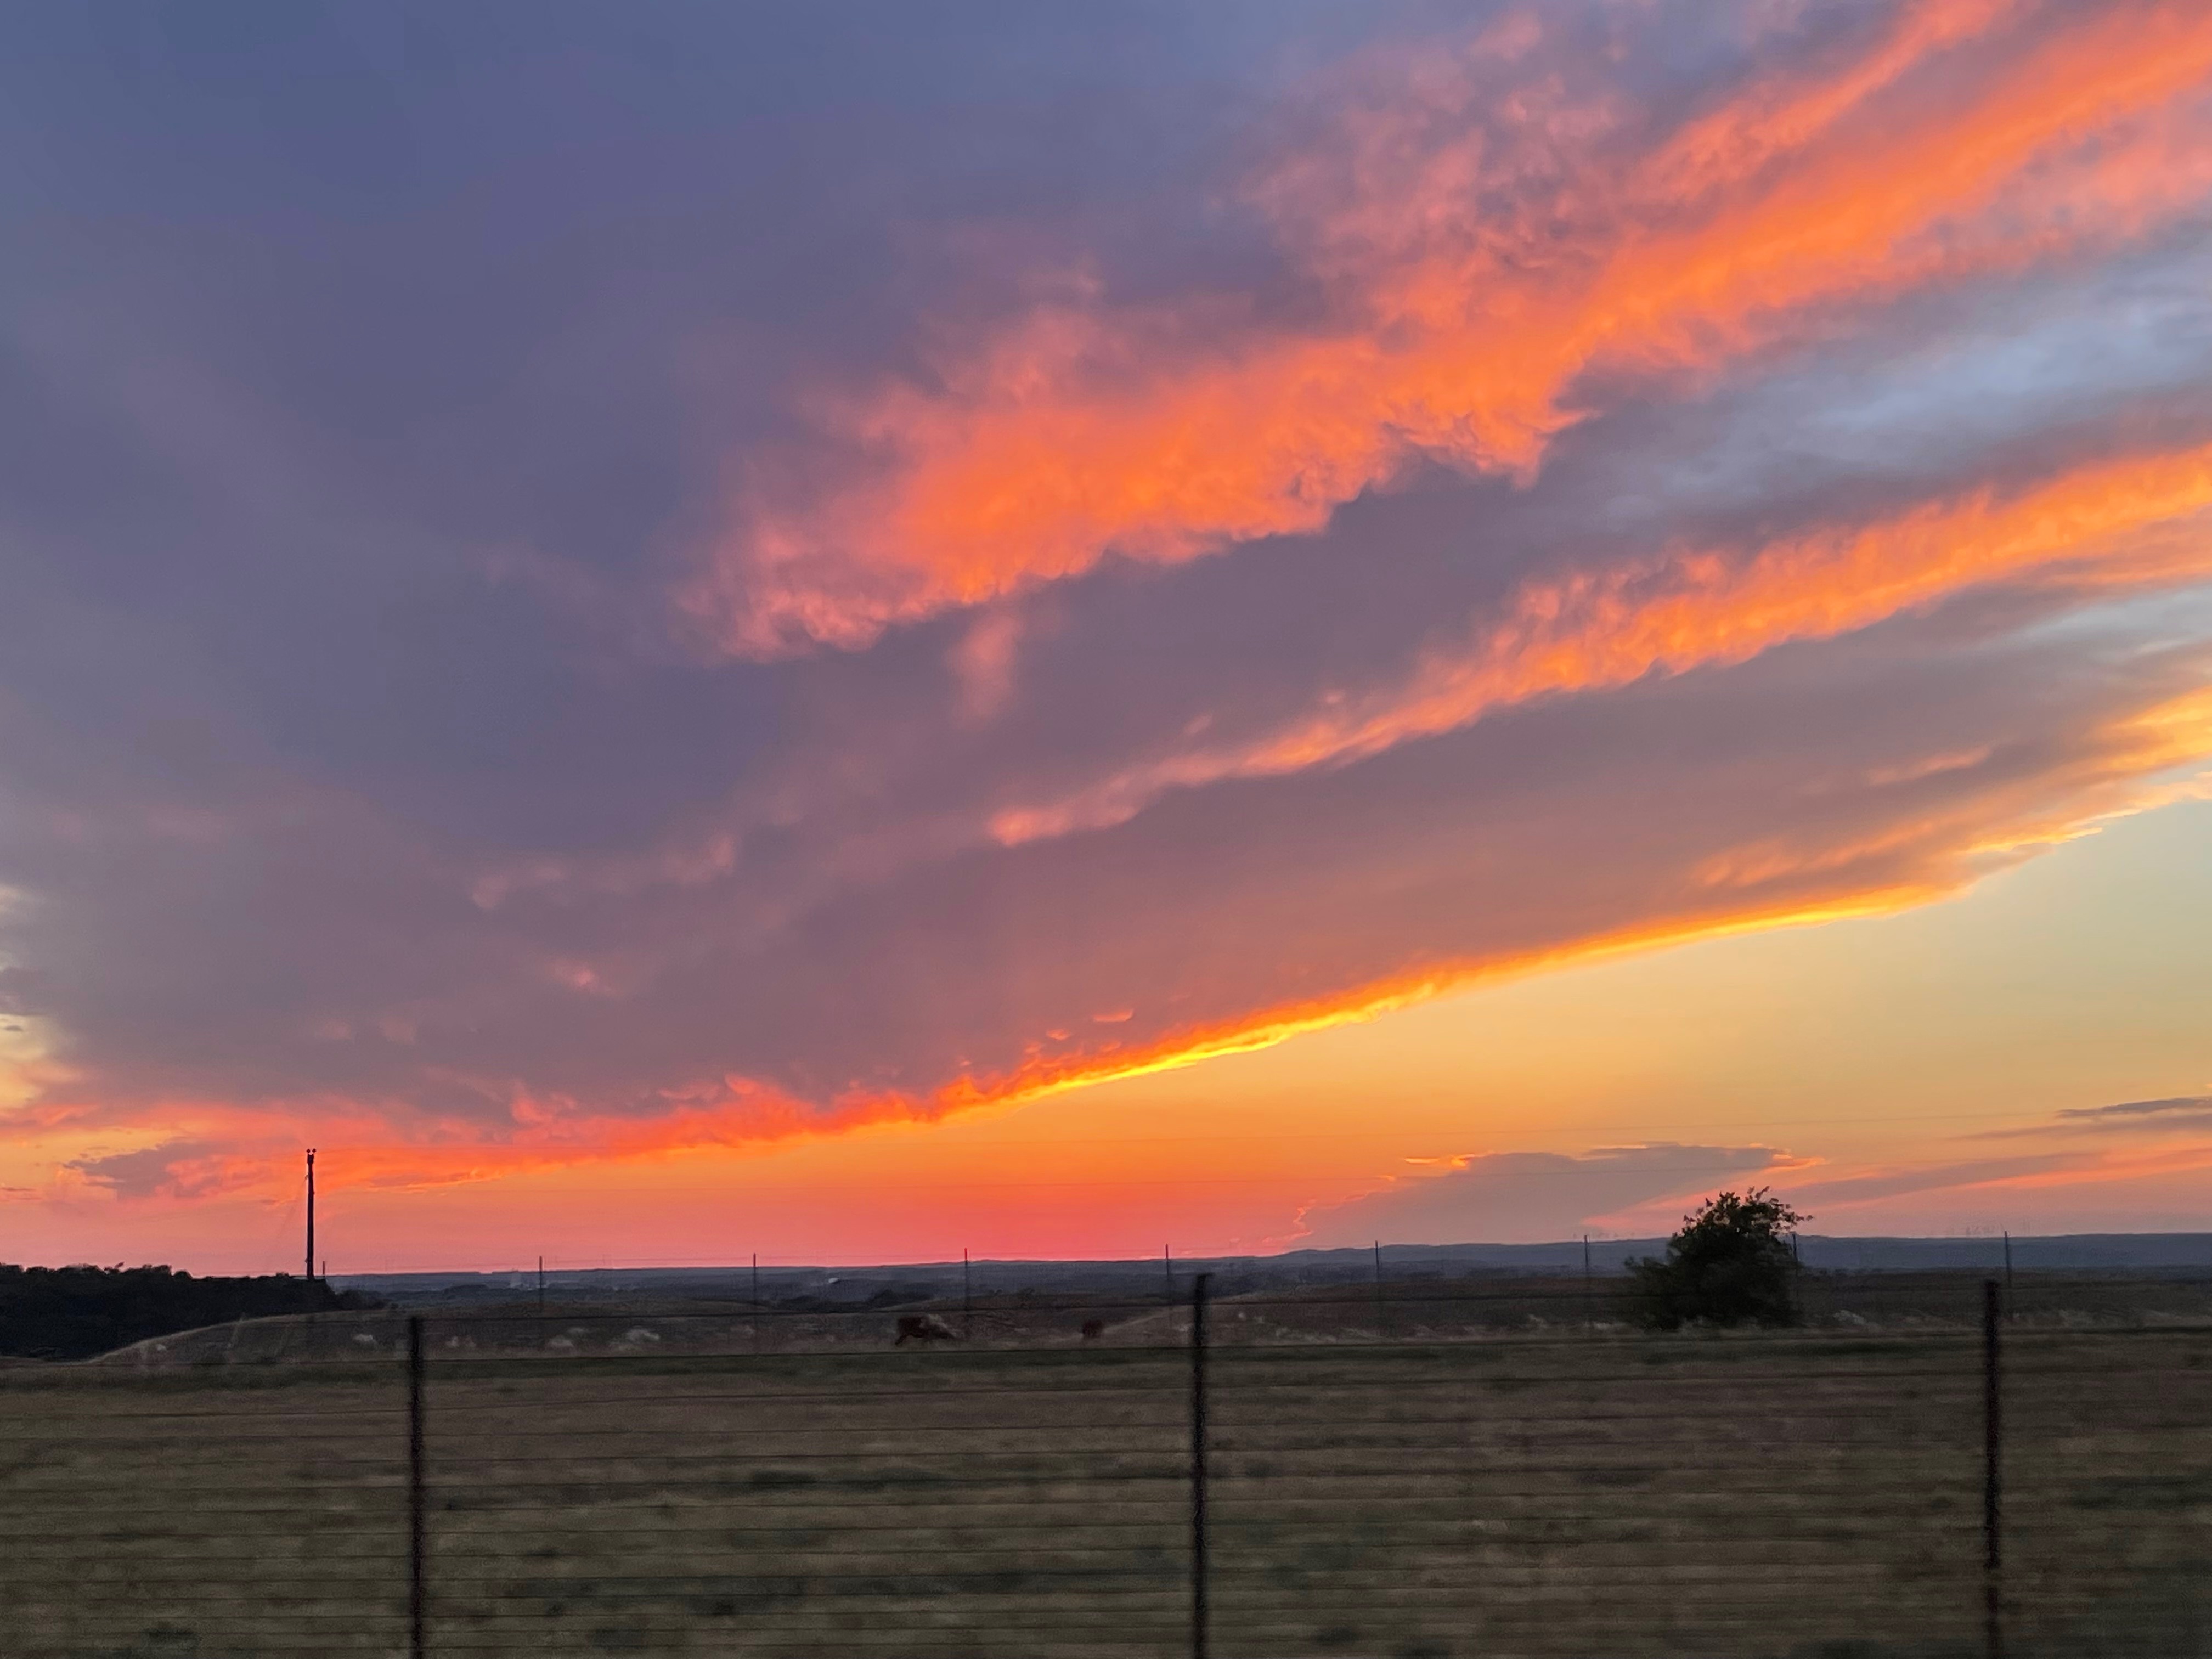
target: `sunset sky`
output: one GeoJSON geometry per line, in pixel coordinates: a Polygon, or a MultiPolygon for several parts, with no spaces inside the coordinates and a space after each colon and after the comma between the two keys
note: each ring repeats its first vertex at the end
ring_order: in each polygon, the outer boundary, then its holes
{"type": "Polygon", "coordinates": [[[331,5],[25,7],[0,33],[0,1260],[295,1268],[301,1147],[319,1146],[330,1270],[1091,1255],[1650,1233],[1719,1185],[1771,1184],[1831,1233],[2212,1230],[2212,8],[2197,0],[1622,0],[1017,3],[331,5]]]}

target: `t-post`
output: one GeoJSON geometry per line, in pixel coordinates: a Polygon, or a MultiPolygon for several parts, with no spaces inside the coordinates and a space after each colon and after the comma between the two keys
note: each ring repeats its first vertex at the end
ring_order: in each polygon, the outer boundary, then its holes
{"type": "Polygon", "coordinates": [[[1992,1278],[1983,1285],[1983,1351],[1984,1453],[1984,1610],[1985,1659],[2003,1659],[2002,1597],[2002,1461],[2001,1285],[1992,1278]]]}
{"type": "Polygon", "coordinates": [[[1191,1659],[1209,1659],[1210,1646],[1207,1419],[1207,1314],[1211,1273],[1200,1272],[1193,1279],[1189,1352],[1190,1363],[1190,1477],[1191,1659]]]}

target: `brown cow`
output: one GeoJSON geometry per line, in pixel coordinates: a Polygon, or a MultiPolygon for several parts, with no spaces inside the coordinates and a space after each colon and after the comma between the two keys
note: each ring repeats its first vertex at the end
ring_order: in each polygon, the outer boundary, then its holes
{"type": "Polygon", "coordinates": [[[961,1334],[943,1321],[933,1315],[899,1315],[896,1323],[896,1334],[894,1346],[903,1346],[910,1340],[927,1345],[941,1340],[961,1340],[961,1334]]]}

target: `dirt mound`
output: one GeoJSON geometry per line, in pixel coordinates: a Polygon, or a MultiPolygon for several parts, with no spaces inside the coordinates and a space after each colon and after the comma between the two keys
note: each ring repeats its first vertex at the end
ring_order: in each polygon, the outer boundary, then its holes
{"type": "Polygon", "coordinates": [[[148,1339],[79,1363],[90,1367],[143,1370],[220,1364],[325,1363],[377,1358],[403,1350],[405,1340],[404,1316],[387,1310],[283,1316],[237,1321],[148,1339]]]}

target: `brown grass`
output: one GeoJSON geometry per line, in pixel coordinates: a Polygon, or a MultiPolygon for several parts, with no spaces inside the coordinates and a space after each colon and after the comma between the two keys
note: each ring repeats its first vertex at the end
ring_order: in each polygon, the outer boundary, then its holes
{"type": "MultiPolygon", "coordinates": [[[[1343,1321],[1224,1304],[1212,1363],[1214,1650],[1224,1658],[1974,1654],[1981,1644],[1981,1402],[1978,1338],[1966,1328],[1710,1337],[1559,1334],[1363,1343],[1343,1321]]],[[[1164,1311],[1125,1318],[1109,1344],[1080,1343],[1080,1311],[1026,1332],[1010,1313],[994,1346],[891,1352],[873,1324],[836,1352],[751,1352],[740,1323],[684,1352],[684,1321],[643,1313],[583,1324],[574,1358],[545,1350],[546,1328],[433,1327],[429,1429],[434,1653],[993,1656],[1060,1659],[1188,1651],[1188,1370],[1164,1311]]],[[[228,1364],[47,1368],[0,1378],[0,1602],[12,1625],[0,1648],[27,1659],[404,1652],[405,1415],[393,1320],[301,1336],[228,1333],[228,1364]],[[251,1364],[279,1340],[288,1352],[362,1358],[251,1364]]],[[[2008,1615],[2012,1655],[2200,1654],[2212,1629],[2203,1565],[2212,1541],[2212,1330],[2179,1327],[2011,1333],[2008,1351],[2008,1615]]],[[[206,1361],[215,1336],[171,1348],[206,1361]]]]}

